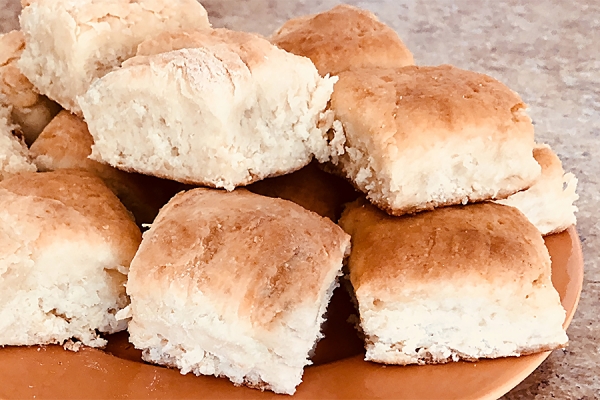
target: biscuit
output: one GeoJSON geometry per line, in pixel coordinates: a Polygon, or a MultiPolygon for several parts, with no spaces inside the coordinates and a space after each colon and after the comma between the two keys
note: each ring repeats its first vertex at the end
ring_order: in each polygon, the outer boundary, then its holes
{"type": "Polygon", "coordinates": [[[392,69],[367,68],[351,70],[341,73],[330,103],[337,119],[341,121],[346,138],[345,153],[332,169],[347,178],[375,204],[393,215],[400,215],[452,204],[463,204],[491,199],[502,199],[533,184],[540,174],[540,167],[533,157],[534,131],[531,120],[524,111],[526,106],[518,95],[492,77],[446,65],[434,67],[418,67],[414,66],[392,69]]]}
{"type": "Polygon", "coordinates": [[[138,225],[151,223],[157,215],[159,210],[177,190],[176,183],[167,182],[160,179],[122,171],[88,158],[91,153],[93,142],[86,123],[80,118],[63,109],[48,125],[30,148],[30,154],[34,162],[40,171],[51,171],[61,169],[82,169],[88,171],[101,178],[122,202],[128,210],[132,212],[138,225]]]}
{"type": "Polygon", "coordinates": [[[103,347],[107,342],[96,332],[111,333],[126,329],[126,324],[115,319],[115,313],[128,304],[124,286],[129,266],[141,240],[141,233],[125,208],[100,179],[84,171],[62,170],[53,172],[25,173],[0,182],[0,345],[66,344],[73,339],[91,347],[103,347]]]}
{"type": "Polygon", "coordinates": [[[562,325],[566,315],[557,292],[552,285],[550,257],[540,233],[517,209],[489,202],[463,206],[455,206],[399,217],[390,216],[361,198],[347,207],[340,221],[342,228],[352,236],[352,252],[348,260],[349,277],[358,303],[361,327],[365,335],[366,360],[390,364],[425,364],[522,355],[564,347],[568,340],[562,325]]]}
{"type": "Polygon", "coordinates": [[[0,181],[23,172],[34,172],[37,170],[35,166],[31,161],[27,147],[21,139],[13,133],[18,132],[18,127],[12,123],[11,114],[11,108],[6,106],[0,105],[0,181]]]}
{"type": "Polygon", "coordinates": [[[94,81],[120,66],[122,62],[135,55],[138,43],[163,31],[190,28],[203,28],[209,26],[206,11],[196,0],[58,0],[32,0],[22,11],[20,18],[21,28],[25,36],[26,45],[18,64],[23,73],[39,91],[71,112],[82,114],[76,98],[83,95],[94,81]]]}
{"type": "Polygon", "coordinates": [[[575,212],[579,209],[573,204],[579,197],[576,192],[577,178],[571,173],[565,173],[561,161],[548,145],[542,144],[536,146],[533,152],[534,157],[541,167],[542,171],[541,176],[529,189],[514,194],[504,200],[499,200],[498,203],[518,208],[538,229],[543,235],[547,235],[563,231],[572,225],[576,224],[575,212]]]}
{"type": "Polygon", "coordinates": [[[237,385],[246,385],[281,393],[293,394],[302,377],[304,366],[310,364],[309,353],[321,336],[320,328],[345,255],[349,250],[349,237],[334,223],[291,202],[257,195],[242,189],[231,192],[202,188],[198,188],[177,195],[162,209],[150,230],[145,233],[140,249],[132,262],[127,289],[132,302],[129,310],[121,313],[119,317],[132,316],[129,326],[130,341],[143,352],[143,360],[178,368],[185,374],[225,376],[237,385]]]}
{"type": "Polygon", "coordinates": [[[124,170],[133,171],[188,183],[232,190],[267,177],[282,175],[302,168],[315,158],[323,163],[335,156],[343,144],[343,137],[328,137],[328,131],[332,123],[332,114],[325,111],[336,79],[320,77],[311,60],[285,52],[255,34],[218,29],[162,34],[148,46],[140,44],[141,54],[125,62],[122,69],[110,73],[95,83],[80,102],[94,142],[91,158],[124,170]]]}
{"type": "Polygon", "coordinates": [[[19,126],[27,144],[31,144],[59,110],[60,106],[42,95],[38,94],[32,84],[21,72],[17,67],[17,63],[25,46],[24,37],[21,31],[14,31],[4,34],[0,34],[0,104],[12,107],[12,121],[19,126]]]}
{"type": "Polygon", "coordinates": [[[323,76],[327,74],[336,75],[351,68],[372,67],[395,68],[414,64],[413,56],[394,30],[378,20],[376,16],[370,12],[345,4],[341,4],[328,11],[313,15],[305,16],[289,20],[271,36],[270,40],[279,47],[292,53],[310,58],[323,76]]]}
{"type": "Polygon", "coordinates": [[[246,188],[250,191],[264,196],[280,198],[291,201],[303,207],[335,222],[340,218],[343,204],[355,200],[360,194],[346,181],[336,176],[327,173],[320,169],[317,163],[313,162],[302,169],[293,173],[260,181],[252,184],[246,188]]]}

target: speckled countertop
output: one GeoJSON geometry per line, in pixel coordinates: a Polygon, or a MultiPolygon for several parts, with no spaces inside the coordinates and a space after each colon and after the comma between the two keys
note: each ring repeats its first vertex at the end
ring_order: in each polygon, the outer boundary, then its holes
{"type": "MultiPolygon", "coordinates": [[[[582,241],[585,264],[584,288],[578,310],[569,329],[570,345],[566,351],[555,351],[533,374],[507,395],[505,399],[600,399],[600,224],[596,215],[600,204],[600,40],[600,2],[593,0],[540,0],[534,2],[449,0],[390,0],[352,1],[347,2],[373,11],[385,22],[395,28],[413,53],[418,64],[431,65],[450,63],[460,67],[486,73],[499,79],[519,93],[530,106],[530,113],[535,123],[537,140],[551,145],[563,161],[566,170],[574,172],[579,179],[578,230],[582,241]]],[[[299,0],[294,2],[269,0],[203,0],[213,25],[268,34],[289,18],[328,9],[340,2],[332,0],[299,0]]],[[[0,32],[18,28],[19,0],[0,0],[0,32]]]]}

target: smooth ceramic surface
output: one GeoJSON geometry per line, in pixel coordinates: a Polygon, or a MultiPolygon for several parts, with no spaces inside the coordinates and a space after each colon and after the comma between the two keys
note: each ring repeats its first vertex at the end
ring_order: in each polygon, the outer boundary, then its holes
{"type": "MultiPolygon", "coordinates": [[[[320,342],[314,359],[315,365],[306,368],[303,380],[294,398],[302,399],[317,398],[340,399],[358,398],[365,399],[490,399],[502,396],[526,377],[546,359],[548,352],[523,357],[488,360],[475,363],[461,362],[430,366],[385,366],[363,361],[362,347],[352,327],[346,320],[352,310],[349,298],[342,290],[337,290],[331,305],[324,339],[320,342]]],[[[128,398],[265,399],[279,396],[269,392],[235,386],[226,379],[202,376],[182,375],[176,370],[151,365],[141,362],[139,352],[131,347],[123,333],[109,337],[110,345],[103,351],[85,347],[76,353],[64,350],[59,346],[29,347],[5,347],[0,350],[0,399],[30,398],[40,399],[59,398],[98,398],[111,399],[128,398]]],[[[583,263],[580,243],[576,230],[571,228],[565,232],[547,237],[546,242],[552,258],[552,280],[561,297],[561,301],[567,312],[565,327],[570,323],[580,296],[583,277],[583,263]]]]}

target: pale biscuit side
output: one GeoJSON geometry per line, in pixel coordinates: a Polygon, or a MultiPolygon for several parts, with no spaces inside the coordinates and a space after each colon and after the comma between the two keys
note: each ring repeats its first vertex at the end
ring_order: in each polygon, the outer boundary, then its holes
{"type": "Polygon", "coordinates": [[[21,31],[13,31],[0,35],[0,104],[12,107],[12,119],[15,124],[19,125],[27,143],[31,144],[60,108],[56,103],[37,93],[33,86],[17,67],[17,63],[25,46],[24,37],[21,31]]]}
{"type": "Polygon", "coordinates": [[[574,174],[564,172],[561,161],[548,145],[536,145],[533,153],[536,160],[542,166],[542,176],[527,190],[516,193],[504,200],[497,201],[498,203],[519,208],[538,229],[544,235],[561,232],[571,226],[576,224],[576,217],[577,207],[573,204],[580,198],[576,192],[577,180],[574,174]]]}
{"type": "Polygon", "coordinates": [[[11,116],[11,108],[0,105],[0,181],[23,172],[32,172],[37,170],[35,166],[30,159],[27,147],[20,139],[13,134],[18,128],[12,123],[11,116]]]}

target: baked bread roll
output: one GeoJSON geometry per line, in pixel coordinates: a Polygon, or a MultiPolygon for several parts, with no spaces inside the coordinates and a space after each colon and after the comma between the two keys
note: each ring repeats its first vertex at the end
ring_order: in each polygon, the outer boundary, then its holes
{"type": "Polygon", "coordinates": [[[38,94],[31,83],[21,72],[17,67],[17,63],[25,46],[24,37],[21,31],[14,31],[4,34],[0,34],[0,104],[12,107],[12,119],[15,124],[19,125],[27,144],[31,144],[58,111],[61,107],[44,96],[38,94]]]}
{"type": "Polygon", "coordinates": [[[281,48],[292,53],[310,58],[314,63],[321,75],[331,74],[336,75],[351,68],[374,67],[395,68],[414,64],[413,56],[394,30],[378,20],[376,16],[370,12],[345,4],[341,4],[328,11],[317,14],[292,19],[288,21],[272,35],[271,41],[281,48]]]}
{"type": "Polygon", "coordinates": [[[575,224],[576,220],[575,214],[578,210],[574,203],[579,197],[576,192],[577,178],[571,173],[565,173],[559,158],[547,144],[536,145],[533,153],[534,157],[541,167],[542,172],[540,178],[527,190],[516,193],[504,200],[497,201],[498,203],[518,208],[538,229],[543,235],[547,235],[560,232],[575,224]]]}
{"type": "Polygon", "coordinates": [[[270,178],[251,184],[246,188],[251,192],[266,196],[279,198],[291,201],[305,208],[333,221],[337,221],[341,214],[343,204],[355,200],[360,194],[346,181],[320,169],[314,161],[307,166],[296,172],[278,177],[270,178]]]}
{"type": "Polygon", "coordinates": [[[23,172],[32,172],[36,171],[36,167],[32,163],[30,159],[28,149],[21,139],[13,134],[19,129],[12,123],[11,114],[11,108],[0,104],[0,181],[23,172]]]}
{"type": "Polygon", "coordinates": [[[141,240],[141,233],[125,208],[100,179],[84,171],[63,170],[44,173],[25,173],[0,182],[0,345],[28,345],[57,343],[62,344],[73,338],[88,346],[101,347],[107,343],[96,332],[112,333],[126,328],[126,324],[115,319],[115,313],[128,304],[124,286],[129,265],[141,240]]]}
{"type": "Polygon", "coordinates": [[[170,46],[158,41],[157,53],[175,46],[176,50],[148,56],[139,56],[125,62],[122,68],[107,75],[95,83],[81,100],[81,105],[94,142],[91,158],[120,168],[189,183],[233,190],[237,186],[245,185],[264,178],[292,172],[308,164],[314,156],[321,162],[329,160],[343,146],[343,136],[333,137],[330,143],[327,133],[331,125],[331,115],[324,112],[337,79],[321,78],[310,60],[283,51],[257,35],[219,29],[172,34],[183,39],[170,46]]]}
{"type": "Polygon", "coordinates": [[[51,171],[61,169],[81,169],[86,170],[101,178],[104,182],[133,214],[138,225],[151,223],[157,215],[160,208],[178,191],[176,182],[168,182],[157,178],[121,171],[88,158],[91,153],[93,141],[86,124],[81,118],[63,110],[51,121],[31,147],[29,152],[39,171],[51,171]]]}
{"type": "Polygon", "coordinates": [[[489,202],[463,206],[447,207],[410,216],[392,217],[362,199],[345,208],[340,224],[352,237],[352,252],[348,260],[349,275],[359,307],[361,327],[365,334],[366,360],[390,364],[427,364],[522,355],[564,347],[568,340],[562,325],[566,315],[556,291],[552,285],[550,257],[540,233],[517,209],[489,202]]]}
{"type": "Polygon", "coordinates": [[[434,67],[408,67],[393,69],[355,69],[341,73],[331,101],[332,108],[342,124],[346,137],[346,150],[333,169],[350,180],[360,190],[366,193],[370,201],[394,216],[444,206],[493,199],[502,199],[533,184],[540,174],[540,167],[532,155],[534,144],[534,127],[524,110],[526,106],[517,94],[489,76],[445,65],[434,67]]]}
{"type": "Polygon", "coordinates": [[[25,36],[26,46],[18,65],[23,73],[41,93],[56,101],[66,109],[77,114],[81,113],[76,97],[84,94],[94,81],[121,65],[123,61],[135,55],[137,45],[144,40],[163,31],[191,28],[204,28],[209,26],[206,11],[196,0],[48,0],[32,0],[23,10],[20,17],[21,28],[25,36]]]}
{"type": "Polygon", "coordinates": [[[143,349],[143,360],[179,368],[183,374],[226,376],[237,385],[246,385],[279,393],[293,394],[302,377],[304,365],[311,364],[307,356],[320,336],[320,327],[345,255],[349,250],[349,237],[334,223],[288,201],[260,196],[241,189],[231,193],[212,189],[198,188],[177,195],[162,209],[150,230],[146,232],[139,250],[132,262],[127,289],[132,301],[129,312],[123,311],[118,317],[132,316],[129,326],[130,340],[136,348],[143,349]]]}

